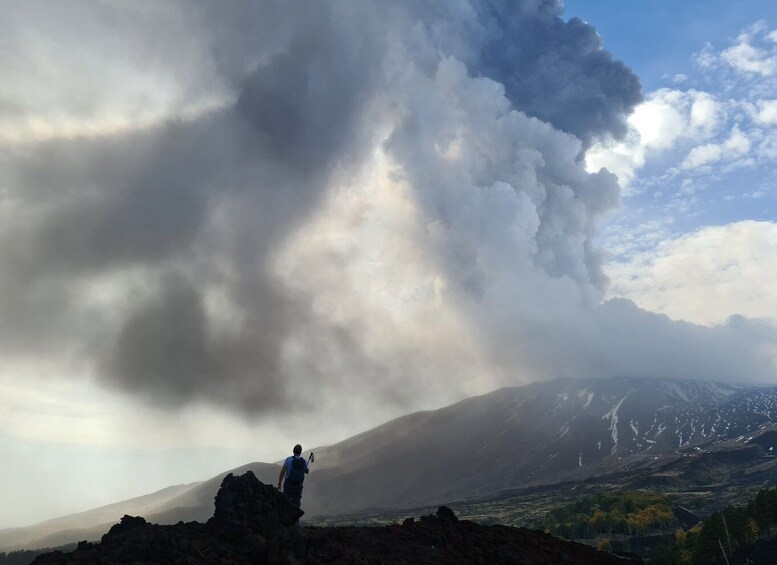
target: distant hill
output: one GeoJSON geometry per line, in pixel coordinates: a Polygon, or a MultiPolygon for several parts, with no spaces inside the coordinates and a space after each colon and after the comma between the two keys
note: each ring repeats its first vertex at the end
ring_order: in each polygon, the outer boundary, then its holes
{"type": "Polygon", "coordinates": [[[54,547],[85,539],[97,539],[124,514],[146,514],[186,492],[198,487],[200,482],[168,487],[150,494],[107,505],[90,510],[42,522],[32,526],[0,530],[0,551],[11,551],[17,549],[47,547],[54,547]]]}
{"type": "MultiPolygon", "coordinates": [[[[442,409],[407,415],[332,446],[316,449],[316,459],[302,495],[306,518],[433,506],[455,501],[484,499],[522,490],[548,488],[617,476],[634,488],[681,482],[683,487],[732,480],[755,482],[772,479],[777,459],[770,457],[777,449],[777,432],[770,428],[777,420],[777,387],[744,386],[689,380],[615,378],[604,380],[558,380],[502,389],[489,394],[468,399],[442,409]]],[[[212,513],[212,500],[224,474],[155,501],[143,514],[150,520],[160,523],[207,519],[212,513]]],[[[232,471],[238,474],[251,469],[262,482],[276,484],[279,466],[255,462],[232,471]]],[[[38,542],[28,528],[22,528],[26,547],[38,542]]],[[[13,536],[6,530],[0,532],[0,551],[13,536]]],[[[60,536],[46,539],[49,546],[67,542],[60,536]]],[[[57,522],[65,530],[69,517],[57,522]]]]}

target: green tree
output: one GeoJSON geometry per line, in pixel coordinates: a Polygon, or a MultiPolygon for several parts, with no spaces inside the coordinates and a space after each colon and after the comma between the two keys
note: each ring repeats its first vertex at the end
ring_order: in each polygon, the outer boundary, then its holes
{"type": "Polygon", "coordinates": [[[725,563],[724,551],[729,555],[726,545],[726,529],[723,516],[720,512],[715,512],[708,519],[704,521],[699,535],[693,556],[694,563],[703,563],[707,564],[720,563],[725,563]]]}
{"type": "Polygon", "coordinates": [[[755,499],[748,505],[747,514],[755,520],[761,533],[769,536],[774,535],[774,531],[777,527],[777,489],[759,491],[755,499]]]}

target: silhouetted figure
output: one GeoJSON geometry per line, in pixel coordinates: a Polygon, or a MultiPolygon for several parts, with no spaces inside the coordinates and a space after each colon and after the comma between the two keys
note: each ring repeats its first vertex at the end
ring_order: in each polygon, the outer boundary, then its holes
{"type": "Polygon", "coordinates": [[[295,506],[300,507],[301,503],[301,497],[305,475],[309,473],[309,460],[307,461],[301,455],[302,450],[301,445],[298,444],[293,447],[293,455],[286,459],[282,467],[279,476],[278,487],[279,491],[283,482],[283,492],[295,506]]]}

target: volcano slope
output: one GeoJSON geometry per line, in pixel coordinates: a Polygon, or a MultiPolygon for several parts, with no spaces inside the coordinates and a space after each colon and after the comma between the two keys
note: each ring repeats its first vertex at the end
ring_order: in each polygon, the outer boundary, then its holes
{"type": "MultiPolygon", "coordinates": [[[[327,448],[316,449],[316,463],[303,499],[307,517],[435,507],[457,501],[491,498],[513,490],[532,491],[571,482],[597,482],[611,478],[640,488],[661,487],[662,480],[684,489],[724,482],[739,472],[756,472],[750,480],[768,479],[771,456],[777,449],[764,434],[777,420],[777,388],[741,386],[690,380],[617,378],[600,380],[562,379],[499,390],[433,411],[412,413],[327,448]],[[711,465],[727,474],[702,472],[705,465],[711,465]],[[729,464],[724,457],[743,457],[729,464]],[[738,455],[722,455],[720,451],[736,451],[738,455]],[[705,461],[687,469],[693,461],[705,461]],[[764,445],[747,443],[758,439],[764,445]]],[[[165,504],[165,510],[187,509],[189,519],[206,519],[210,514],[209,502],[219,486],[216,478],[165,504]]],[[[262,481],[271,482],[277,475],[277,468],[248,465],[262,481]]]]}
{"type": "Polygon", "coordinates": [[[560,540],[542,532],[503,526],[485,526],[458,520],[450,509],[442,506],[435,515],[406,520],[400,525],[354,528],[300,528],[296,522],[304,512],[295,507],[275,489],[262,483],[250,471],[238,477],[231,474],[225,477],[215,499],[215,514],[207,523],[191,522],[165,526],[150,524],[142,518],[126,516],[105,535],[99,544],[82,542],[73,553],[52,552],[38,557],[33,563],[39,565],[57,565],[75,563],[244,563],[258,564],[304,563],[311,564],[334,563],[417,564],[512,563],[639,564],[642,560],[631,556],[620,556],[596,550],[588,546],[560,540]]]}
{"type": "MultiPolygon", "coordinates": [[[[567,498],[608,490],[655,490],[665,494],[678,493],[679,503],[705,515],[740,498],[750,488],[777,485],[777,388],[670,379],[620,379],[558,380],[506,388],[436,410],[407,415],[328,447],[316,449],[316,462],[306,484],[303,500],[306,522],[330,525],[365,522],[359,517],[374,516],[381,522],[410,514],[419,515],[445,505],[479,521],[492,522],[496,519],[507,525],[528,524],[551,508],[565,503],[567,498]],[[707,507],[693,506],[702,497],[707,507]]],[[[212,502],[226,470],[208,481],[183,488],[140,509],[132,501],[99,510],[95,519],[91,512],[27,528],[0,531],[0,551],[55,546],[83,539],[96,540],[109,529],[105,510],[112,516],[139,513],[159,524],[174,524],[179,521],[207,521],[212,514],[212,502]]],[[[277,480],[279,464],[252,463],[230,471],[238,475],[250,470],[266,484],[277,480]]]]}

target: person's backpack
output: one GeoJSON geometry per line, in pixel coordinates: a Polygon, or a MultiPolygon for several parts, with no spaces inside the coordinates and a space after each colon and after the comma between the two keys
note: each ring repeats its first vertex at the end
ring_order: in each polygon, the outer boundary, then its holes
{"type": "Polygon", "coordinates": [[[287,480],[293,483],[300,483],[304,482],[306,467],[304,458],[293,457],[292,462],[290,468],[288,472],[287,480]]]}

